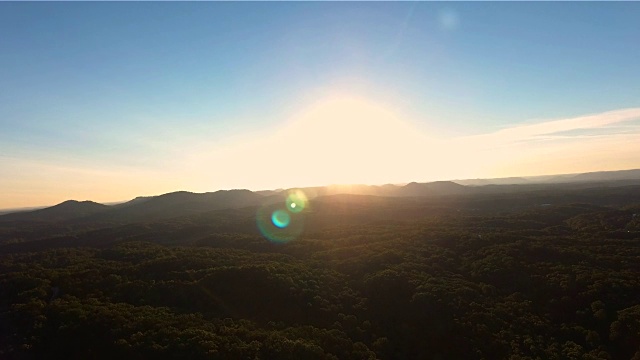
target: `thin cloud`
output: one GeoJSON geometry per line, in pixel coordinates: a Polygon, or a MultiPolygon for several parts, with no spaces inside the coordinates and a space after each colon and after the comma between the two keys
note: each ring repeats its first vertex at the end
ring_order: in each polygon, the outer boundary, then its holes
{"type": "Polygon", "coordinates": [[[474,172],[474,177],[538,175],[557,173],[579,172],[633,168],[639,165],[637,155],[640,151],[640,108],[628,108],[565,119],[544,121],[532,124],[517,125],[494,132],[480,135],[457,138],[450,141],[451,148],[460,149],[461,156],[450,160],[474,172]]]}
{"type": "MultiPolygon", "coordinates": [[[[518,125],[497,131],[497,132],[486,134],[461,138],[462,141],[494,146],[498,146],[531,141],[539,141],[545,139],[556,139],[576,137],[585,134],[571,133],[578,131],[589,130],[591,135],[606,135],[606,130],[611,128],[611,126],[640,119],[640,108],[629,108],[566,119],[546,121],[534,124],[522,125],[518,125]]],[[[633,131],[625,131],[626,134],[633,133],[633,131]]],[[[635,127],[635,132],[639,129],[635,127]]]]}

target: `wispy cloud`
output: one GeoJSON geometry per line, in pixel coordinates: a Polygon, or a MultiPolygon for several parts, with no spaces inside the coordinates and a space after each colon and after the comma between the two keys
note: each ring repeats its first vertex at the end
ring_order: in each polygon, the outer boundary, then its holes
{"type": "MultiPolygon", "coordinates": [[[[14,151],[0,154],[0,188],[6,192],[0,199],[0,207],[48,205],[71,198],[111,201],[178,190],[209,191],[225,188],[247,188],[254,189],[319,185],[344,182],[378,184],[392,182],[425,181],[483,177],[520,176],[640,168],[640,108],[624,109],[571,118],[516,125],[494,132],[475,136],[455,138],[439,138],[433,134],[426,136],[401,119],[378,108],[376,104],[358,103],[360,107],[341,109],[334,105],[316,109],[295,118],[287,125],[273,131],[230,138],[224,143],[208,141],[208,132],[169,142],[157,152],[157,156],[138,160],[140,167],[125,159],[100,158],[89,153],[77,158],[55,153],[49,156],[36,153],[14,151]],[[349,116],[351,111],[360,116],[349,116]]],[[[136,152],[129,148],[131,157],[141,159],[147,153],[136,152]]]]}
{"type": "MultiPolygon", "coordinates": [[[[517,125],[503,129],[493,133],[474,136],[464,138],[463,140],[494,146],[498,146],[531,141],[538,141],[546,139],[563,139],[584,136],[586,130],[590,136],[611,135],[611,130],[613,125],[619,125],[636,120],[640,120],[640,108],[630,108],[565,119],[545,121],[533,124],[521,125],[517,125]]],[[[634,126],[630,126],[623,130],[613,133],[640,134],[640,127],[634,126]]]]}
{"type": "Polygon", "coordinates": [[[457,162],[465,166],[478,177],[497,176],[514,176],[609,170],[640,167],[640,108],[629,108],[570,118],[544,121],[523,125],[516,125],[491,133],[454,139],[451,147],[458,149],[457,162]]]}

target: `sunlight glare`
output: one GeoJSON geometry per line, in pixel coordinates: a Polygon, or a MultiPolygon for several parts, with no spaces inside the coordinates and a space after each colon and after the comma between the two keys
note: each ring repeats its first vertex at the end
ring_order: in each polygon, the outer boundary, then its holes
{"type": "Polygon", "coordinates": [[[427,144],[424,138],[407,123],[401,120],[391,111],[379,105],[361,98],[344,96],[332,98],[318,103],[308,109],[300,116],[295,118],[277,137],[286,140],[278,143],[285,144],[303,138],[302,147],[297,151],[290,152],[290,161],[305,169],[308,175],[315,174],[318,183],[344,183],[389,181],[396,175],[405,177],[407,170],[411,170],[410,159],[427,144]]]}
{"type": "MultiPolygon", "coordinates": [[[[230,186],[252,188],[266,188],[311,186],[333,184],[369,184],[402,183],[408,179],[425,180],[442,176],[439,172],[445,159],[440,156],[443,152],[442,145],[432,138],[426,136],[414,126],[388,107],[361,97],[351,96],[334,96],[314,103],[292,117],[275,132],[235,141],[227,145],[200,152],[188,161],[196,166],[206,163],[213,169],[211,181],[228,182],[230,186]],[[238,184],[237,178],[248,179],[244,184],[238,184]],[[235,169],[228,173],[218,169],[235,169]]],[[[301,203],[297,202],[295,207],[287,207],[292,211],[302,211],[301,203]]],[[[448,155],[445,166],[452,166],[448,155]]]]}

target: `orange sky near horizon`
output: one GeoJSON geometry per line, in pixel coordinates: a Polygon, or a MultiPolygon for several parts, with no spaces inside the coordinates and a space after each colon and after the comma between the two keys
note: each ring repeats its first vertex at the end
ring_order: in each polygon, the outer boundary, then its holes
{"type": "Polygon", "coordinates": [[[376,184],[418,182],[460,179],[542,175],[640,168],[640,146],[637,121],[640,117],[640,108],[625,109],[567,119],[558,119],[513,126],[494,132],[472,136],[444,138],[435,133],[425,134],[392,110],[362,97],[342,95],[326,98],[311,105],[275,129],[233,138],[226,143],[216,144],[201,141],[177,152],[178,156],[166,160],[161,167],[102,166],[98,164],[40,161],[0,158],[6,176],[0,177],[0,186],[5,192],[0,198],[0,209],[52,205],[69,199],[111,202],[181,190],[201,192],[238,188],[256,190],[341,184],[376,184]],[[624,127],[625,131],[611,133],[610,129],[624,127]],[[578,130],[589,134],[571,134],[578,130]]]}

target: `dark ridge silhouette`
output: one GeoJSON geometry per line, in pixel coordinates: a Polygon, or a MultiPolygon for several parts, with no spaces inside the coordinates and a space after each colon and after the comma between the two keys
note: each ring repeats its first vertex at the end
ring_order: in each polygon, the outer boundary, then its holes
{"type": "Polygon", "coordinates": [[[621,180],[640,179],[640,169],[636,169],[634,170],[610,171],[596,172],[584,173],[575,175],[571,177],[571,181],[610,181],[621,180]]]}
{"type": "Polygon", "coordinates": [[[143,221],[176,217],[214,210],[246,207],[260,204],[265,196],[246,190],[221,190],[216,192],[202,193],[196,193],[181,191],[170,193],[148,198],[137,198],[127,203],[122,204],[108,212],[99,215],[90,220],[101,220],[121,222],[128,222],[143,221]]]}
{"type": "Polygon", "coordinates": [[[22,212],[26,212],[38,210],[46,208],[46,206],[36,206],[34,207],[29,207],[13,208],[9,208],[0,210],[0,216],[2,215],[16,213],[22,212]]]}
{"type": "Polygon", "coordinates": [[[265,196],[269,196],[278,194],[286,190],[282,189],[277,189],[275,190],[264,190],[256,191],[255,193],[265,196]]]}
{"type": "Polygon", "coordinates": [[[156,196],[139,196],[131,200],[117,204],[112,207],[117,208],[122,208],[141,203],[145,202],[154,198],[156,196]]]}
{"type": "MultiPolygon", "coordinates": [[[[114,205],[106,205],[88,201],[81,202],[70,200],[52,207],[33,210],[22,209],[18,212],[0,214],[0,222],[20,221],[35,222],[55,222],[118,223],[122,224],[179,217],[215,210],[241,208],[282,201],[289,191],[284,189],[256,191],[243,190],[222,190],[214,192],[198,193],[179,191],[156,196],[138,197],[127,202],[114,205]]],[[[518,177],[495,179],[483,179],[421,183],[413,182],[402,186],[393,184],[379,185],[334,185],[302,188],[309,199],[341,194],[386,197],[431,197],[465,195],[489,195],[512,194],[530,192],[545,196],[559,192],[595,188],[631,186],[640,185],[640,169],[631,170],[595,172],[591,173],[522,178],[518,177]],[[467,182],[476,186],[462,185],[457,182],[467,182]]],[[[345,197],[343,201],[353,200],[353,197],[345,197]]]]}
{"type": "Polygon", "coordinates": [[[623,180],[636,180],[640,179],[640,169],[630,169],[630,170],[604,171],[570,174],[563,174],[536,176],[520,177],[492,178],[484,179],[486,178],[468,179],[454,180],[456,183],[467,186],[502,185],[546,184],[557,183],[584,182],[622,181],[623,180]]]}
{"type": "Polygon", "coordinates": [[[270,198],[247,190],[221,190],[216,192],[204,193],[194,193],[181,191],[150,197],[139,197],[125,203],[109,206],[88,201],[80,202],[70,200],[55,206],[39,210],[0,215],[0,221],[63,221],[72,220],[76,222],[88,222],[128,223],[161,219],[184,216],[212,210],[240,208],[257,205],[270,198]]]}
{"type": "Polygon", "coordinates": [[[396,196],[428,196],[451,195],[468,193],[468,188],[464,186],[451,181],[436,181],[438,182],[420,183],[412,182],[396,190],[396,196]]]}
{"type": "Polygon", "coordinates": [[[109,206],[90,201],[83,201],[69,200],[54,206],[38,210],[14,213],[0,216],[0,221],[13,221],[17,220],[24,221],[43,221],[47,222],[62,221],[80,218],[100,213],[109,210],[109,206]]]}
{"type": "Polygon", "coordinates": [[[589,172],[585,173],[563,174],[542,176],[526,177],[533,183],[568,183],[591,182],[618,181],[627,180],[640,180],[640,169],[631,169],[629,170],[607,171],[589,172]]]}
{"type": "Polygon", "coordinates": [[[333,185],[322,187],[309,187],[303,189],[310,198],[317,197],[343,194],[362,195],[387,196],[395,197],[396,196],[432,196],[464,193],[466,187],[449,181],[439,181],[428,183],[411,183],[403,186],[390,184],[382,185],[364,185],[360,184],[344,185],[333,185]]]}

